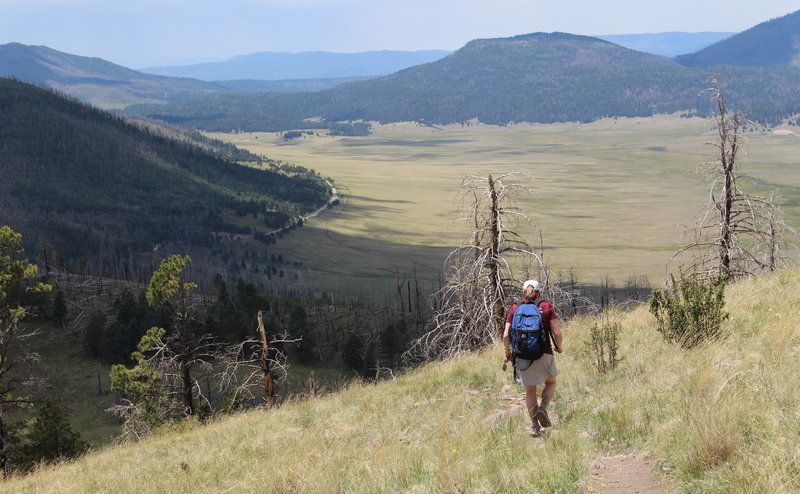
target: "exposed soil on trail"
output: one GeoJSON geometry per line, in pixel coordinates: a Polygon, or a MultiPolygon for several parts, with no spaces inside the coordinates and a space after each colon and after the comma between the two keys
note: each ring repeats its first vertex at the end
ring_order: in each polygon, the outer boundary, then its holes
{"type": "MultiPolygon", "coordinates": [[[[654,473],[655,461],[645,456],[629,455],[599,457],[591,466],[591,478],[589,482],[587,493],[592,494],[668,494],[674,490],[666,479],[659,477],[654,473]]],[[[492,427],[499,422],[515,415],[525,413],[525,407],[524,394],[520,394],[510,385],[506,385],[502,389],[498,397],[503,404],[498,411],[487,416],[484,420],[485,425],[492,427]]]]}
{"type": "Polygon", "coordinates": [[[589,484],[588,493],[593,494],[666,494],[671,492],[669,484],[663,479],[657,477],[653,472],[654,464],[653,460],[632,455],[619,455],[600,458],[594,462],[591,468],[592,472],[592,478],[589,484]]]}

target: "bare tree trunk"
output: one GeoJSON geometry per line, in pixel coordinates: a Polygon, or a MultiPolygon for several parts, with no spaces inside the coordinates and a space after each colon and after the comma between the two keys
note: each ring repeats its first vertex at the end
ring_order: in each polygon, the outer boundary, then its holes
{"type": "Polygon", "coordinates": [[[492,319],[495,334],[502,335],[504,326],[503,322],[505,309],[504,304],[505,297],[503,292],[502,281],[499,272],[501,234],[500,225],[500,210],[498,196],[494,180],[490,174],[488,180],[491,202],[491,249],[489,257],[490,281],[490,296],[493,302],[492,319]]]}
{"type": "Polygon", "coordinates": [[[272,363],[268,355],[269,349],[269,340],[263,320],[262,311],[258,311],[258,329],[261,340],[261,349],[259,365],[264,375],[264,391],[265,401],[268,408],[274,407],[274,385],[271,365],[272,363]]]}

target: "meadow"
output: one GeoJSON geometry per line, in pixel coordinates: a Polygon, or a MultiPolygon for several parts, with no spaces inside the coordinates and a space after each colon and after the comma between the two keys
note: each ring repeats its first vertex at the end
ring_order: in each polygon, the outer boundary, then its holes
{"type": "MultiPolygon", "coordinates": [[[[712,121],[675,115],[649,118],[609,119],[589,124],[571,123],[498,127],[475,124],[433,127],[410,123],[379,125],[367,137],[335,137],[317,132],[288,140],[276,133],[231,133],[210,135],[266,156],[312,168],[332,179],[343,198],[342,205],[308,221],[304,228],[279,241],[276,249],[303,263],[302,282],[324,290],[390,288],[396,278],[411,277],[415,268],[419,278],[435,285],[444,259],[467,233],[460,209],[459,188],[466,175],[498,176],[515,171],[527,175],[518,180],[531,186],[532,194],[518,196],[518,205],[529,214],[542,235],[547,260],[554,272],[574,269],[580,281],[596,284],[606,277],[620,287],[633,276],[646,276],[653,287],[661,284],[672,254],[684,243],[684,235],[706,203],[709,185],[698,172],[698,163],[716,160],[715,133],[712,121]]],[[[748,178],[743,186],[763,195],[775,191],[791,225],[800,226],[800,169],[795,162],[800,141],[792,130],[749,131],[738,160],[748,178]]],[[[540,232],[526,227],[523,232],[537,244],[540,232]]]]}

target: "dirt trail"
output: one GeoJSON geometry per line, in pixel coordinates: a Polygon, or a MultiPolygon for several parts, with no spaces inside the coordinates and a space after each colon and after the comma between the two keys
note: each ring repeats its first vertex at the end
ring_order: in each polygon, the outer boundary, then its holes
{"type": "Polygon", "coordinates": [[[593,494],[666,494],[670,492],[669,486],[666,481],[655,476],[653,472],[654,464],[653,460],[632,455],[620,455],[600,458],[592,464],[592,478],[589,484],[588,493],[593,494]]]}
{"type": "MultiPolygon", "coordinates": [[[[598,458],[591,466],[591,477],[589,481],[587,493],[592,494],[668,494],[674,490],[666,479],[656,476],[654,472],[655,461],[650,458],[634,455],[618,455],[598,458]]],[[[508,419],[516,415],[525,413],[524,395],[519,394],[512,385],[506,385],[501,390],[498,398],[503,402],[499,410],[487,416],[484,420],[485,425],[492,427],[502,420],[508,419]]]]}

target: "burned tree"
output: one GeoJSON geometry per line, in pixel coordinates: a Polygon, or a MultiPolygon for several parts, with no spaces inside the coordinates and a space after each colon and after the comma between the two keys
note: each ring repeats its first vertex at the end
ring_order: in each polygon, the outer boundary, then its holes
{"type": "Polygon", "coordinates": [[[518,193],[529,192],[529,187],[509,181],[518,178],[519,174],[508,174],[496,178],[469,176],[463,180],[461,192],[462,202],[468,202],[464,219],[471,227],[463,245],[449,255],[445,264],[446,283],[435,296],[434,315],[430,330],[414,342],[405,357],[424,360],[447,358],[485,346],[501,336],[504,325],[507,299],[520,280],[513,273],[538,273],[543,283],[547,285],[546,269],[541,257],[519,230],[522,225],[533,227],[526,213],[516,206],[514,198],[518,193]]]}
{"type": "Polygon", "coordinates": [[[209,374],[212,367],[210,362],[214,359],[215,344],[210,335],[199,332],[200,325],[196,320],[195,301],[191,296],[197,285],[183,281],[183,271],[190,261],[188,256],[176,255],[162,261],[160,267],[152,276],[146,294],[148,304],[154,308],[166,311],[172,324],[171,331],[163,342],[153,346],[153,355],[149,359],[171,384],[175,383],[183,400],[186,415],[194,415],[197,411],[196,398],[209,402],[203,395],[196,376],[192,374],[194,368],[209,374]]]}
{"type": "Polygon", "coordinates": [[[287,373],[286,355],[278,349],[279,345],[299,342],[299,339],[290,339],[284,334],[277,338],[272,338],[263,319],[262,311],[258,311],[257,337],[229,347],[219,356],[218,363],[221,370],[218,379],[221,394],[226,397],[223,408],[230,410],[242,407],[245,400],[253,402],[257,401],[260,393],[263,397],[263,402],[268,409],[275,405],[275,382],[284,379],[287,373]]]}
{"type": "Polygon", "coordinates": [[[711,90],[716,108],[715,119],[718,137],[715,142],[709,143],[717,148],[718,158],[715,162],[700,163],[701,169],[705,170],[711,180],[708,205],[700,214],[695,227],[690,231],[691,241],[674,255],[674,260],[683,262],[687,256],[689,261],[682,266],[682,277],[698,274],[705,279],[712,280],[722,277],[731,280],[763,271],[771,271],[783,265],[787,259],[782,253],[782,249],[791,230],[783,220],[782,214],[773,197],[768,198],[746,193],[739,186],[740,174],[737,158],[744,139],[742,132],[745,121],[737,111],[730,115],[719,82],[715,80],[715,87],[711,90]]]}

